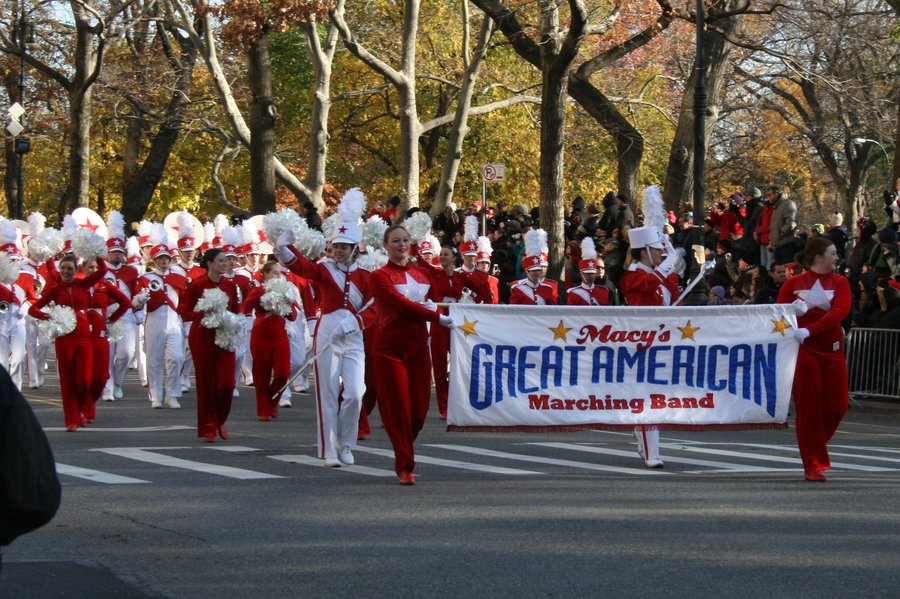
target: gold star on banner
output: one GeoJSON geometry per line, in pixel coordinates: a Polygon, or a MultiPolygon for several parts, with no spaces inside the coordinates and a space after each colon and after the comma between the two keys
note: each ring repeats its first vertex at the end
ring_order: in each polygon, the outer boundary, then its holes
{"type": "Polygon", "coordinates": [[[773,330],[770,332],[774,333],[778,332],[785,336],[785,330],[792,328],[792,325],[785,321],[784,316],[782,316],[780,320],[777,321],[773,319],[771,320],[774,326],[773,330]]]}
{"type": "Polygon", "coordinates": [[[560,339],[567,343],[567,333],[573,329],[565,327],[561,319],[558,326],[554,328],[549,328],[554,334],[553,341],[560,339]]]}
{"type": "Polygon", "coordinates": [[[681,340],[690,339],[696,341],[694,335],[699,329],[699,327],[693,327],[689,319],[684,327],[677,327],[682,334],[681,340]]]}
{"type": "Polygon", "coordinates": [[[475,329],[475,325],[479,322],[477,321],[470,321],[464,316],[464,324],[458,326],[457,328],[463,331],[466,337],[477,334],[475,329]]]}

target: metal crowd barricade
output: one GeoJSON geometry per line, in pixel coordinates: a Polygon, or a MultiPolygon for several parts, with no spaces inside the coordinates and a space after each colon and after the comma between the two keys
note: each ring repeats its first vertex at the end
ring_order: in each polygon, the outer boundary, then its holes
{"type": "Polygon", "coordinates": [[[900,330],[867,328],[850,328],[846,340],[846,353],[848,368],[850,397],[877,397],[895,399],[900,399],[900,330]]]}

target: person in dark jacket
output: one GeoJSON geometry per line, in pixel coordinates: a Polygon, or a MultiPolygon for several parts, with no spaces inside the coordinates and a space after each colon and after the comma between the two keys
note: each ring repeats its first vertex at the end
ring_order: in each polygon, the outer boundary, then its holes
{"type": "MultiPolygon", "coordinates": [[[[5,368],[0,367],[0,547],[8,545],[18,537],[48,523],[58,511],[61,497],[61,489],[52,452],[41,426],[24,397],[14,383],[5,368]]],[[[2,571],[2,555],[0,555],[0,571],[2,571]]]]}
{"type": "Polygon", "coordinates": [[[302,206],[302,215],[306,220],[308,226],[311,229],[321,230],[321,218],[314,203],[310,201],[305,201],[302,206]]]}

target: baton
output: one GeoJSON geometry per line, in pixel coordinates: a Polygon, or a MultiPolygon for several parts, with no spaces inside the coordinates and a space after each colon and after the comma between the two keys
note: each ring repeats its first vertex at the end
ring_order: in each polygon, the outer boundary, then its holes
{"type": "Polygon", "coordinates": [[[677,299],[676,301],[670,305],[676,306],[682,301],[699,282],[706,274],[710,269],[704,264],[700,269],[700,273],[695,277],[683,291],[677,299]]]}
{"type": "MultiPolygon", "coordinates": [[[[278,400],[291,383],[297,379],[315,360],[340,337],[334,336],[326,343],[314,354],[305,360],[301,365],[288,379],[285,384],[274,393],[272,400],[274,401],[278,400]]],[[[375,298],[371,298],[356,314],[360,314],[372,306],[375,298]]],[[[350,334],[363,331],[361,329],[350,334]]]]}

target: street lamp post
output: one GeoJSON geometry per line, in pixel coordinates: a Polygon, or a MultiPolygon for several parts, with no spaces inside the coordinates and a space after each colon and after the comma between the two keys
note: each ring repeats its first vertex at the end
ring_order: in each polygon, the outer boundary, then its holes
{"type": "Polygon", "coordinates": [[[706,120],[708,109],[706,63],[704,54],[705,14],[704,0],[696,0],[696,55],[694,67],[696,73],[693,110],[694,118],[693,204],[692,246],[690,280],[699,279],[687,300],[687,304],[698,305],[707,304],[707,293],[705,281],[702,276],[705,260],[702,228],[704,209],[706,144],[705,140],[706,120]]]}
{"type": "MultiPolygon", "coordinates": [[[[12,31],[12,40],[19,53],[20,63],[18,83],[19,99],[19,104],[24,106],[25,55],[30,45],[34,45],[34,26],[27,21],[23,4],[22,13],[12,31]]],[[[16,167],[17,171],[16,218],[21,220],[23,216],[24,204],[24,155],[30,151],[30,141],[26,136],[16,135],[14,142],[14,149],[17,156],[16,167]]]]}
{"type": "Polygon", "coordinates": [[[884,154],[886,167],[887,166],[889,170],[891,166],[891,161],[887,151],[881,143],[876,140],[867,138],[857,137],[850,140],[855,145],[861,146],[867,143],[870,143],[878,146],[884,154]]]}

